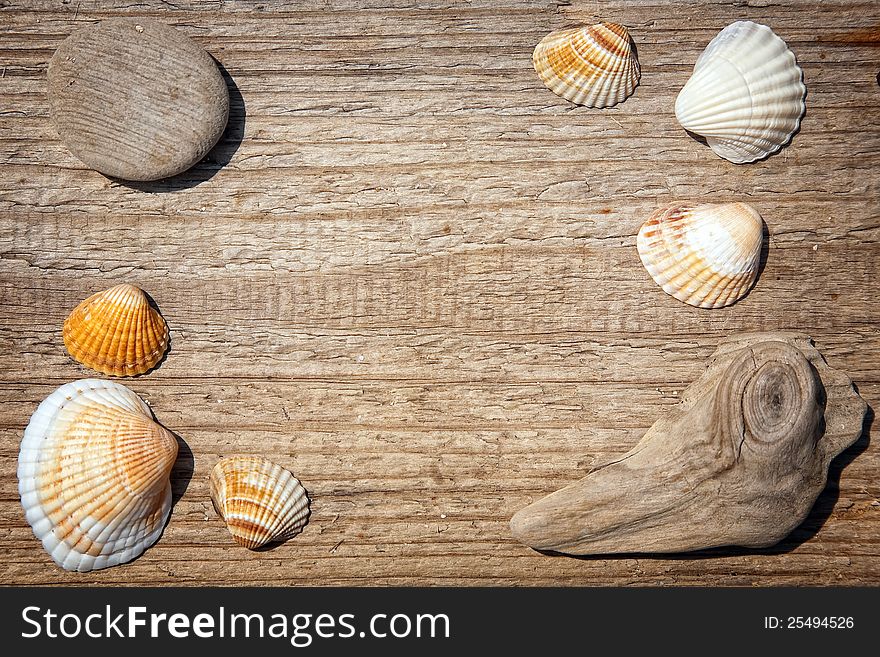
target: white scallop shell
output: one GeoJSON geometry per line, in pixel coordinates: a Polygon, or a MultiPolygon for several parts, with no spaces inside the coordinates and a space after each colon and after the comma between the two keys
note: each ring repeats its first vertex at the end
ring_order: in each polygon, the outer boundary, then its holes
{"type": "Polygon", "coordinates": [[[637,249],[644,266],[654,280],[666,293],[690,305],[703,308],[720,308],[736,302],[748,292],[757,278],[763,241],[763,222],[757,210],[745,203],[695,205],[677,204],[661,208],[653,213],[642,226],[637,236],[637,249]]]}
{"type": "Polygon", "coordinates": [[[172,496],[169,476],[177,455],[178,446],[175,436],[154,421],[149,407],[132,391],[117,383],[93,379],[85,379],[61,386],[42,402],[34,413],[24,433],[18,461],[19,492],[26,517],[36,536],[56,563],[64,569],[85,572],[112,566],[132,560],[159,539],[171,510],[172,496]]]}
{"type": "Polygon", "coordinates": [[[708,144],[717,155],[734,163],[749,163],[765,157],[777,151],[788,142],[797,130],[804,112],[806,88],[802,81],[803,75],[794,55],[783,40],[768,27],[749,21],[738,21],[724,28],[709,44],[696,63],[691,77],[678,95],[675,106],[676,117],[683,128],[706,138],[708,144]]]}

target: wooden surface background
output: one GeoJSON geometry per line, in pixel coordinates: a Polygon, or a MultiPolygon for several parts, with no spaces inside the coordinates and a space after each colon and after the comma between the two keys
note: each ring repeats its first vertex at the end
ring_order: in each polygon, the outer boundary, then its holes
{"type": "Polygon", "coordinates": [[[578,559],[540,555],[512,541],[506,524],[515,510],[579,477],[592,465],[626,451],[700,373],[720,339],[741,331],[794,328],[810,333],[830,364],[849,373],[872,408],[880,404],[880,200],[879,5],[871,0],[807,2],[551,2],[536,0],[363,0],[122,2],[1,0],[0,13],[0,582],[7,584],[701,585],[880,584],[880,448],[870,430],[832,466],[832,480],[807,522],[774,550],[721,550],[662,558],[578,559]],[[174,476],[177,503],[161,541],[131,564],[85,575],[62,572],[47,557],[22,516],[15,473],[19,442],[32,411],[57,385],[93,374],[66,357],[60,334],[63,319],[81,298],[123,280],[150,291],[171,327],[172,349],[156,372],[123,382],[149,401],[159,419],[185,442],[174,476]],[[152,16],[179,27],[213,54],[232,78],[232,116],[225,140],[195,171],[163,184],[122,185],[85,168],[61,144],[47,117],[46,65],[55,48],[75,27],[114,15],[152,16]],[[721,160],[677,126],[672,106],[699,53],[721,28],[741,17],[769,24],[793,48],[806,75],[808,111],[793,145],[766,161],[740,167],[721,160]],[[767,265],[751,295],[729,309],[702,312],[671,299],[652,282],[635,253],[635,232],[653,208],[678,199],[749,201],[761,211],[770,232],[767,265]],[[301,536],[271,551],[252,553],[235,546],[209,503],[207,477],[218,457],[234,453],[262,453],[293,469],[313,495],[312,520],[301,536]],[[636,94],[617,108],[602,111],[572,106],[543,87],[531,67],[531,49],[548,30],[599,19],[630,26],[643,68],[636,94]]]}

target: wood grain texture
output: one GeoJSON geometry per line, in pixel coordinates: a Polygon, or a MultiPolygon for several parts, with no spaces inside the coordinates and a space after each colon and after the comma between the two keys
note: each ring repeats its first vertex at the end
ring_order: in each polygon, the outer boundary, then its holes
{"type": "Polygon", "coordinates": [[[880,584],[880,452],[870,430],[832,465],[831,481],[807,520],[776,549],[717,551],[661,558],[550,558],[518,545],[507,529],[512,512],[575,480],[590,466],[625,453],[696,378],[721,340],[743,331],[794,329],[810,334],[830,366],[848,373],[872,408],[880,402],[880,306],[876,279],[880,266],[880,138],[877,77],[880,9],[873,1],[777,2],[610,2],[350,0],[257,3],[212,1],[128,2],[5,0],[0,5],[0,505],[0,582],[8,584],[701,585],[880,584]],[[175,474],[176,505],[161,541],[130,565],[81,576],[54,567],[23,519],[14,476],[21,434],[36,405],[58,385],[90,374],[65,356],[60,326],[85,296],[123,280],[151,293],[171,327],[171,352],[154,373],[125,383],[150,402],[159,420],[186,441],[175,474]],[[45,66],[57,46],[76,26],[118,15],[149,16],[176,26],[216,56],[231,78],[231,114],[226,136],[204,162],[172,182],[123,186],[85,168],[64,148],[48,121],[45,66]],[[766,23],[796,52],[808,89],[806,117],[791,146],[763,162],[737,167],[681,131],[673,115],[674,100],[702,49],[721,28],[740,17],[766,23]],[[711,312],[690,308],[661,292],[642,267],[634,246],[639,225],[660,205],[686,199],[707,202],[745,200],[758,208],[769,228],[767,264],[750,295],[732,307],[711,312]],[[251,553],[235,545],[211,507],[207,477],[221,454],[263,454],[291,469],[313,496],[312,516],[303,533],[274,551],[251,553]],[[624,104],[602,111],[575,107],[546,90],[531,66],[532,47],[550,30],[602,19],[630,27],[642,67],[641,85],[624,104]]]}

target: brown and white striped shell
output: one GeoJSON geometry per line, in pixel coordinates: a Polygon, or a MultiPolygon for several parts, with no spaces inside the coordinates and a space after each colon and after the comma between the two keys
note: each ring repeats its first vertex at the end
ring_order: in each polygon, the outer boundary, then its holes
{"type": "Polygon", "coordinates": [[[736,302],[746,294],[757,278],[763,239],[763,224],[760,214],[750,205],[742,203],[696,205],[676,204],[656,210],[642,226],[637,237],[638,252],[645,267],[656,283],[674,298],[694,306],[704,308],[720,308],[736,302]]]}
{"type": "Polygon", "coordinates": [[[171,511],[172,494],[169,476],[177,456],[178,444],[173,434],[154,421],[151,410],[134,392],[116,382],[86,379],[61,386],[42,402],[32,416],[21,444],[17,470],[22,507],[35,535],[57,564],[67,570],[85,572],[117,565],[132,560],[159,539],[171,511]]]}
{"type": "Polygon", "coordinates": [[[250,456],[233,456],[221,459],[212,470],[210,478],[210,494],[215,509],[225,522],[236,543],[250,549],[256,549],[271,543],[281,542],[298,534],[306,524],[309,514],[309,499],[303,486],[288,470],[262,457],[250,456]]]}
{"type": "Polygon", "coordinates": [[[536,47],[533,54],[534,68],[546,86],[556,94],[574,103],[595,108],[609,107],[621,102],[633,93],[640,79],[640,68],[630,36],[626,28],[615,23],[601,23],[594,25],[556,31],[546,36],[536,47]]]}
{"type": "Polygon", "coordinates": [[[169,343],[169,333],[166,323],[158,311],[151,305],[147,296],[140,288],[127,284],[121,284],[91,296],[83,301],[73,310],[64,323],[63,334],[64,343],[71,357],[88,367],[105,374],[119,376],[135,376],[149,371],[162,359],[169,343]]]}

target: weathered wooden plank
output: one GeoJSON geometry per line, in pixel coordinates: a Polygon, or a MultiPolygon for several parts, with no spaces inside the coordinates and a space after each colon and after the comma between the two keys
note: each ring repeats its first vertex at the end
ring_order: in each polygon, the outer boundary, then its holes
{"type": "Polygon", "coordinates": [[[832,467],[832,480],[807,522],[777,549],[669,557],[576,560],[535,555],[510,539],[506,522],[516,509],[577,478],[585,468],[625,452],[701,371],[718,341],[734,332],[795,327],[812,335],[832,366],[848,371],[873,408],[880,402],[880,307],[875,277],[880,265],[880,130],[877,119],[878,6],[873,2],[790,0],[762,7],[730,2],[580,2],[385,0],[279,3],[181,0],[173,12],[162,2],[7,0],[0,11],[0,346],[0,584],[508,584],[763,585],[880,583],[879,450],[867,436],[832,467]],[[50,564],[21,516],[14,473],[20,436],[34,407],[58,384],[92,374],[66,358],[59,334],[64,317],[80,299],[122,279],[140,284],[154,296],[172,328],[172,350],[155,373],[128,382],[193,452],[174,472],[177,505],[162,540],[133,564],[87,575],[65,574],[50,564]],[[87,170],[62,146],[48,120],[44,69],[54,49],[77,24],[131,13],[173,22],[213,53],[233,79],[232,126],[225,142],[188,176],[151,187],[127,187],[87,170]],[[770,24],[795,50],[808,83],[808,112],[791,147],[761,163],[738,168],[683,134],[672,114],[673,102],[703,47],[724,25],[743,16],[770,24]],[[658,204],[677,199],[748,200],[762,211],[770,235],[766,266],[751,295],[717,313],[694,310],[664,295],[642,269],[634,248],[637,227],[658,204]],[[207,476],[219,456],[234,452],[273,454],[303,479],[314,499],[312,520],[302,535],[272,552],[250,553],[233,546],[209,502],[207,476]],[[549,29],[600,18],[630,25],[644,69],[640,87],[628,102],[607,112],[575,108],[545,90],[531,70],[531,47],[549,29]]]}

